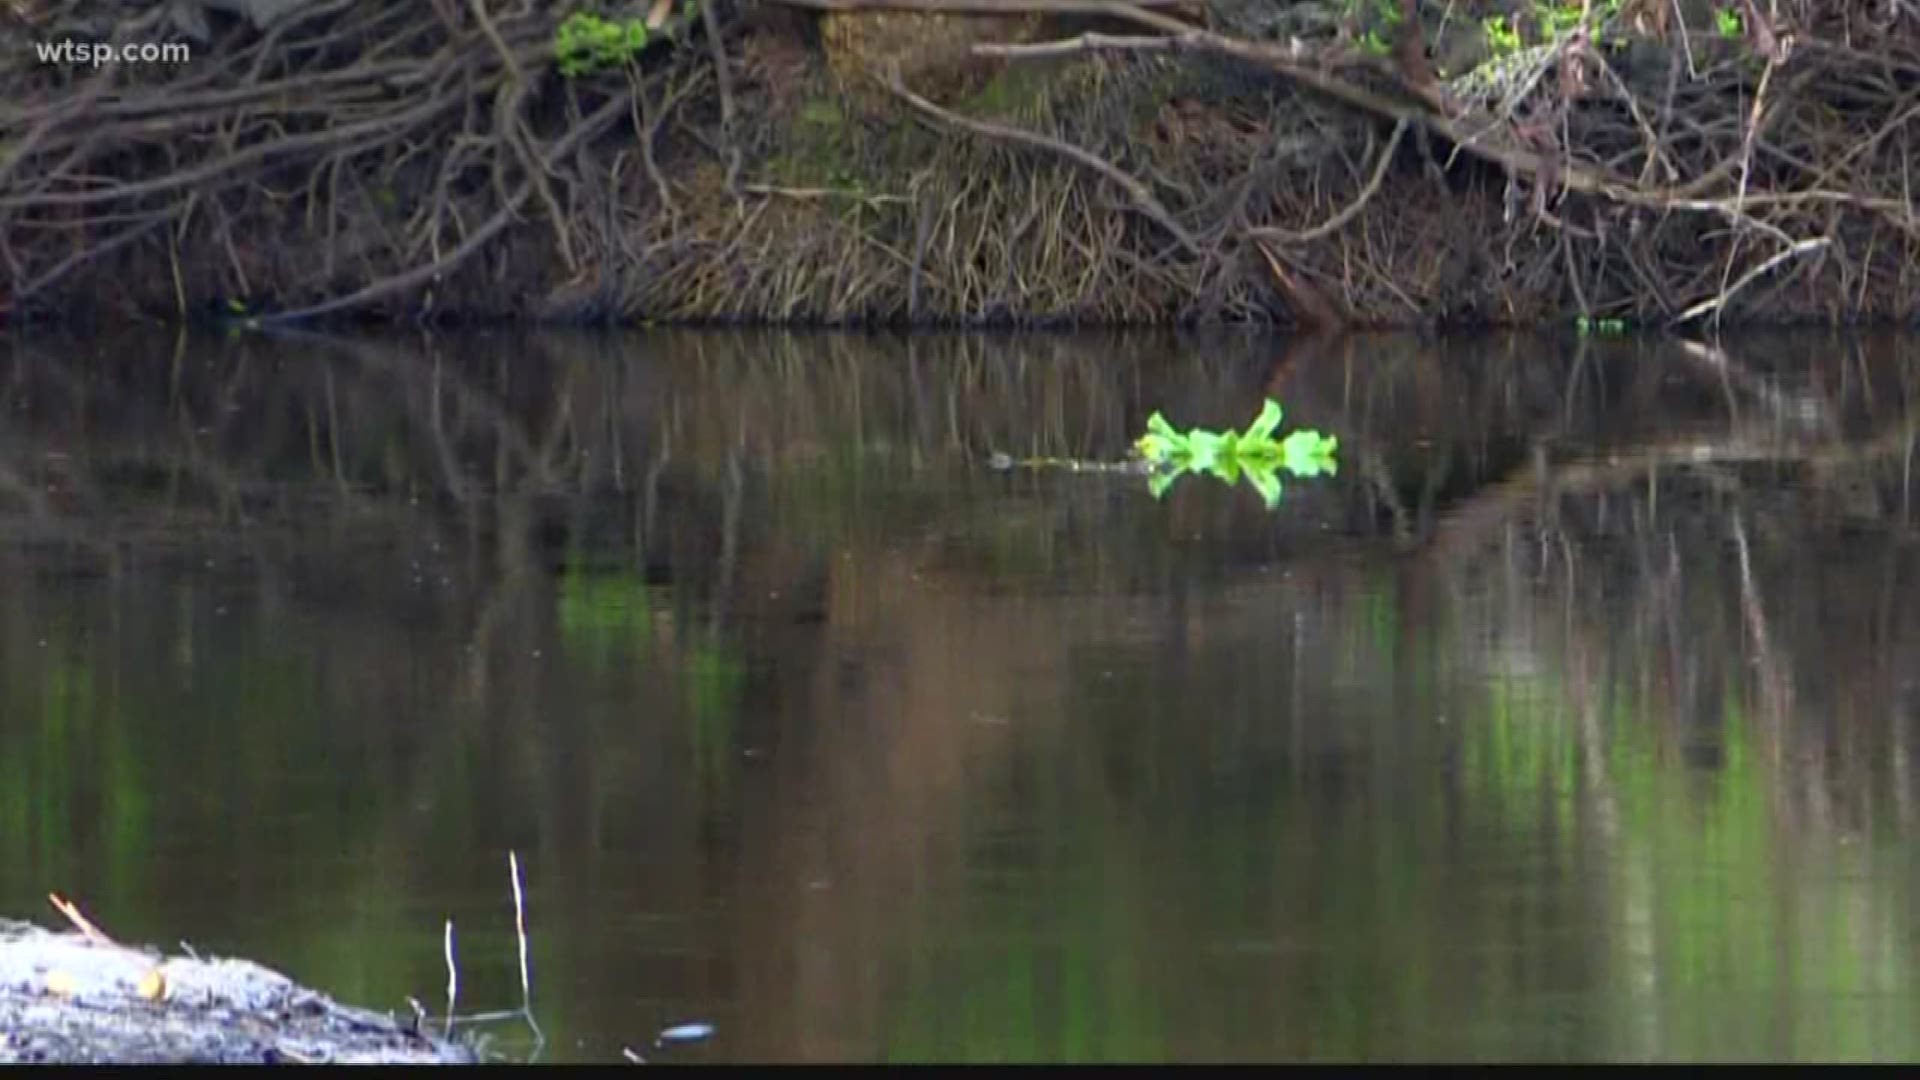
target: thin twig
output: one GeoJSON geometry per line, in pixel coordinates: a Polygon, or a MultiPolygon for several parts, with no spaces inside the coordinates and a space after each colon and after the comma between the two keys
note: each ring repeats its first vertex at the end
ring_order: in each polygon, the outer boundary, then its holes
{"type": "Polygon", "coordinates": [[[118,235],[80,248],[71,253],[59,263],[17,288],[12,299],[16,303],[29,299],[76,268],[141,239],[159,227],[168,224],[175,216],[170,209],[149,216],[148,220],[130,227],[118,235]]]}
{"type": "Polygon", "coordinates": [[[731,75],[716,12],[715,0],[697,0],[703,27],[709,46],[711,58],[716,77],[716,85],[721,112],[723,134],[730,138],[734,128],[735,109],[731,75]]]}
{"type": "Polygon", "coordinates": [[[1398,146],[1409,125],[1408,119],[1402,118],[1396,124],[1386,146],[1378,156],[1373,173],[1355,199],[1345,207],[1319,224],[1303,231],[1296,232],[1270,227],[1248,229],[1246,235],[1253,238],[1296,244],[1312,242],[1339,230],[1356,216],[1379,190],[1391,164],[1398,146]]]}
{"type": "Polygon", "coordinates": [[[519,962],[519,974],[524,1007],[531,1015],[530,992],[529,955],[528,938],[525,923],[523,891],[516,851],[509,851],[509,867],[515,911],[515,922],[519,962]]]}
{"type": "MultiPolygon", "coordinates": [[[[363,306],[435,279],[452,269],[483,247],[510,224],[520,207],[533,192],[533,182],[529,179],[518,188],[505,206],[453,250],[433,262],[375,282],[349,294],[292,311],[268,314],[259,319],[262,324],[298,321],[363,306]]],[[[558,160],[608,124],[629,106],[624,94],[611,99],[579,123],[567,136],[556,142],[549,154],[549,160],[558,160]]]]}
{"type": "Polygon", "coordinates": [[[515,922],[519,961],[519,973],[522,992],[522,1015],[535,1034],[537,1046],[544,1046],[544,1034],[537,1022],[531,1007],[530,955],[529,938],[526,928],[524,896],[519,865],[516,851],[509,850],[509,866],[515,910],[515,922]]]}
{"type": "Polygon", "coordinates": [[[58,894],[50,892],[49,900],[89,941],[97,945],[112,947],[119,947],[117,943],[86,918],[74,904],[58,894]]]}
{"type": "Polygon", "coordinates": [[[454,923],[449,919],[445,922],[443,938],[444,959],[447,972],[447,1002],[443,1033],[450,1035],[454,1019],[458,985],[454,946],[454,923]]]}
{"type": "Polygon", "coordinates": [[[1796,256],[1824,249],[1831,243],[1831,237],[1817,237],[1793,243],[1747,272],[1729,288],[1723,288],[1718,294],[1683,311],[1674,321],[1676,325],[1687,322],[1706,314],[1717,312],[1750,283],[1783,262],[1796,256]]]}
{"type": "Polygon", "coordinates": [[[496,125],[501,137],[514,151],[547,212],[563,262],[570,272],[579,270],[566,217],[561,209],[548,181],[546,170],[533,149],[521,121],[521,107],[530,90],[527,77],[513,51],[501,36],[486,8],[486,0],[469,0],[470,6],[487,39],[493,45],[507,72],[507,83],[501,92],[496,112],[496,125]]]}
{"type": "Polygon", "coordinates": [[[1121,187],[1132,199],[1138,209],[1166,231],[1191,253],[1201,254],[1201,247],[1192,233],[1179,223],[1142,182],[1100,157],[1082,148],[1039,133],[959,116],[910,91],[899,78],[897,72],[890,72],[886,84],[891,91],[916,109],[947,124],[985,136],[1032,146],[1066,157],[1090,169],[1121,187]]]}

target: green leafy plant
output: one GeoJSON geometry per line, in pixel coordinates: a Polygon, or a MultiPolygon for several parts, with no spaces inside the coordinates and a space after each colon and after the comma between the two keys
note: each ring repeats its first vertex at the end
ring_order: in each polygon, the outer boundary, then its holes
{"type": "Polygon", "coordinates": [[[1488,47],[1496,57],[1510,55],[1519,51],[1523,46],[1521,35],[1505,16],[1492,16],[1483,21],[1488,47]]]}
{"type": "MultiPolygon", "coordinates": [[[[1590,26],[1595,41],[1616,39],[1618,35],[1607,33],[1608,28],[1618,14],[1619,0],[1599,0],[1589,5],[1576,0],[1560,3],[1549,0],[1536,0],[1532,5],[1532,21],[1547,42],[1557,41],[1584,25],[1590,26]]],[[[1493,57],[1502,58],[1514,55],[1527,47],[1527,35],[1508,15],[1496,15],[1481,20],[1487,45],[1493,57]]]]}
{"type": "Polygon", "coordinates": [[[1556,38],[1569,32],[1579,26],[1583,18],[1583,10],[1578,3],[1563,5],[1547,3],[1535,3],[1534,8],[1536,19],[1549,38],[1556,38]]]}
{"type": "Polygon", "coordinates": [[[1359,24],[1369,24],[1356,40],[1356,46],[1361,52],[1372,56],[1383,57],[1391,54],[1393,33],[1403,19],[1397,0],[1346,0],[1343,7],[1345,17],[1358,29],[1359,24]]]}
{"type": "Polygon", "coordinates": [[[557,65],[562,74],[570,78],[580,76],[602,68],[621,67],[632,61],[648,44],[649,32],[643,19],[608,20],[587,12],[575,12],[557,27],[554,45],[557,65]]]}
{"type": "Polygon", "coordinates": [[[1730,8],[1718,8],[1715,12],[1715,23],[1718,33],[1725,38],[1739,38],[1743,32],[1743,23],[1741,15],[1737,10],[1730,8]]]}
{"type": "Polygon", "coordinates": [[[1312,430],[1298,430],[1281,439],[1274,438],[1283,416],[1280,404],[1268,398],[1259,416],[1242,432],[1194,428],[1181,433],[1157,411],[1149,419],[1146,432],[1133,446],[1139,457],[1152,468],[1148,486],[1158,498],[1182,475],[1206,472],[1232,485],[1243,478],[1259,492],[1269,509],[1278,504],[1282,490],[1279,474],[1283,472],[1300,478],[1336,474],[1338,439],[1312,430]]]}
{"type": "Polygon", "coordinates": [[[1401,20],[1402,14],[1397,0],[1342,0],[1341,13],[1344,18],[1355,23],[1366,21],[1374,22],[1390,28],[1397,26],[1401,20]]]}
{"type": "Polygon", "coordinates": [[[1575,326],[1578,333],[1583,336],[1594,334],[1617,334],[1626,332],[1627,325],[1624,320],[1613,318],[1593,319],[1583,315],[1575,318],[1575,326]]]}
{"type": "Polygon", "coordinates": [[[1536,0],[1534,11],[1537,22],[1549,39],[1556,39],[1578,28],[1585,22],[1598,30],[1611,21],[1618,13],[1618,0],[1601,0],[1588,6],[1576,0],[1558,4],[1536,0]]]}

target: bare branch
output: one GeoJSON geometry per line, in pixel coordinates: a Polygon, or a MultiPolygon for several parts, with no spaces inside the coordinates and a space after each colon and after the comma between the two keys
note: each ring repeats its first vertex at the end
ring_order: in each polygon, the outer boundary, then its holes
{"type": "Polygon", "coordinates": [[[1201,247],[1191,232],[1181,225],[1142,182],[1100,157],[1084,149],[1048,136],[995,123],[964,117],[946,110],[909,90],[895,73],[887,81],[888,88],[917,110],[944,123],[988,137],[1029,145],[1069,158],[1120,186],[1132,199],[1137,208],[1192,253],[1201,254],[1201,247]]]}

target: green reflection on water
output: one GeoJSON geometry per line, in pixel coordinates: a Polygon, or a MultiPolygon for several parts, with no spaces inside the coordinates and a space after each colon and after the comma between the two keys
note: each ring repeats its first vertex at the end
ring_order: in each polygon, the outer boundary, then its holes
{"type": "MultiPolygon", "coordinates": [[[[301,364],[213,366],[247,407],[189,414],[197,382],[73,431],[41,418],[46,439],[148,462],[145,477],[218,455],[223,495],[159,508],[111,500],[84,524],[131,551],[124,577],[61,578],[43,547],[5,540],[9,605],[0,614],[0,853],[9,904],[25,910],[59,887],[132,938],[214,942],[376,1007],[438,995],[440,921],[459,923],[464,1001],[494,1008],[517,998],[500,854],[512,846],[535,868],[535,998],[564,1055],[609,1060],[666,1021],[719,1018],[713,1057],[1006,1060],[1914,1057],[1916,904],[1897,672],[1920,627],[1899,603],[1914,553],[1884,519],[1888,456],[1849,465],[1855,443],[1823,434],[1821,469],[1853,471],[1844,530],[1819,515],[1829,493],[1726,466],[1700,481],[1604,472],[1637,453],[1644,431],[1504,503],[1513,424],[1579,452],[1584,411],[1646,413],[1672,368],[1571,393],[1549,355],[1488,376],[1419,363],[1309,367],[1287,400],[1390,475],[1299,485],[1282,516],[1194,490],[1156,506],[1135,485],[983,475],[978,450],[1025,437],[1036,455],[1099,459],[1122,447],[1145,402],[1200,394],[1193,416],[1240,416],[1266,383],[1132,361],[996,363],[960,344],[948,366],[789,344],[720,347],[707,341],[680,366],[588,354],[570,384],[421,363],[405,349],[331,356],[344,418],[327,427],[301,364]],[[1719,514],[1754,514],[1755,585],[1728,571],[1719,514]],[[447,586],[396,585],[395,562],[446,549],[447,586]],[[1489,506],[1514,518],[1485,543],[1449,541],[1489,506]],[[1677,587],[1628,557],[1653,545],[1676,553],[1677,587]],[[1750,606],[1773,620],[1770,653],[1752,644],[1750,606]],[[1559,541],[1551,573],[1528,553],[1544,534],[1559,541]],[[241,428],[173,444],[224,415],[241,428]]],[[[1878,432],[1911,378],[1846,415],[1878,432]]]]}
{"type": "Polygon", "coordinates": [[[583,565],[576,554],[568,563],[560,579],[557,598],[557,617],[561,636],[570,651],[595,668],[605,669],[621,663],[645,662],[653,634],[653,613],[651,595],[643,576],[633,572],[595,570],[583,565]]]}

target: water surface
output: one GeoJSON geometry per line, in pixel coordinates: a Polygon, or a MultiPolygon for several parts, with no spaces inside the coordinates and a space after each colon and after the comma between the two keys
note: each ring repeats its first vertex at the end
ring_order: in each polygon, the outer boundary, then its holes
{"type": "MultiPolygon", "coordinates": [[[[1920,656],[1913,458],[1920,427],[1920,341],[1778,337],[1705,350],[1667,341],[990,337],[574,336],[18,339],[0,344],[0,912],[52,920],[45,893],[66,893],[117,936],[249,956],[361,1005],[444,1009],[443,922],[455,921],[462,1013],[520,1004],[506,852],[525,864],[535,1009],[549,1060],[721,1060],[1870,1059],[1920,1058],[1920,866],[1913,843],[1920,656]],[[987,469],[989,453],[1117,459],[1156,408],[1183,424],[1242,424],[1268,394],[1342,443],[1337,479],[1293,482],[1272,514],[1250,489],[1188,480],[1157,501],[1138,477],[987,469]],[[686,1020],[717,1026],[704,1045],[654,1050],[653,1033],[686,1020]]],[[[525,1026],[493,1023],[492,1049],[525,1058],[525,1026]]]]}

